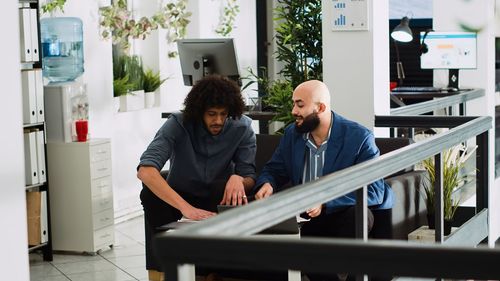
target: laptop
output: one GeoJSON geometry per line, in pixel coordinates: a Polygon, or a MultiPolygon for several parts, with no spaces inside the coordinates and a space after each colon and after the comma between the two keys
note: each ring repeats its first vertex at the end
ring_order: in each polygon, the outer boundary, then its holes
{"type": "MultiPolygon", "coordinates": [[[[290,235],[299,234],[299,226],[296,217],[294,216],[259,232],[256,234],[288,234],[290,235]]],[[[169,230],[178,229],[196,222],[196,221],[183,218],[177,221],[157,227],[157,230],[161,231],[165,231],[169,230]]],[[[220,213],[239,206],[225,205],[217,205],[217,212],[220,213]]]]}

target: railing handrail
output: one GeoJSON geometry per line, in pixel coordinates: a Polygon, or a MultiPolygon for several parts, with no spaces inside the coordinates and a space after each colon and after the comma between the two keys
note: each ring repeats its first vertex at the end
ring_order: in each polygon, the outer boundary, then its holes
{"type": "Polygon", "coordinates": [[[442,97],[427,101],[411,105],[391,109],[390,114],[392,116],[417,115],[426,113],[445,108],[459,104],[482,97],[485,95],[484,89],[473,89],[459,94],[442,97]]]}
{"type": "Polygon", "coordinates": [[[448,131],[381,156],[325,176],[316,181],[297,186],[276,194],[270,197],[230,211],[176,231],[176,235],[184,236],[212,235],[225,236],[250,235],[258,232],[303,211],[308,208],[338,197],[356,190],[370,183],[411,165],[440,153],[446,149],[487,131],[493,126],[490,116],[472,118],[468,117],[462,117],[469,122],[453,128],[448,131]],[[333,185],[335,189],[328,188],[333,185]]]}

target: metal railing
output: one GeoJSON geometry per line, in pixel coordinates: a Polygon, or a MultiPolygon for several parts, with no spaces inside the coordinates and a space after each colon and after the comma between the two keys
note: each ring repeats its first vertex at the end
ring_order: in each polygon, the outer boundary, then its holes
{"type": "MultiPolygon", "coordinates": [[[[476,249],[452,247],[445,245],[416,245],[395,241],[366,240],[366,212],[358,212],[366,203],[366,185],[372,182],[425,159],[435,156],[439,163],[442,151],[475,136],[478,144],[477,202],[477,215],[443,242],[456,245],[462,243],[468,234],[478,232],[472,239],[475,245],[487,236],[488,169],[488,131],[492,126],[491,117],[463,117],[404,116],[398,117],[377,117],[376,126],[410,127],[425,123],[425,127],[454,127],[448,131],[370,160],[325,176],[318,180],[291,188],[267,198],[172,232],[157,235],[153,241],[156,255],[161,261],[168,280],[179,280],[178,265],[190,264],[238,269],[281,270],[291,269],[322,273],[348,272],[356,274],[412,276],[417,277],[500,279],[500,268],[496,265],[500,259],[500,251],[492,249],[476,249]],[[356,218],[358,240],[309,238],[280,240],[249,236],[301,212],[307,208],[335,198],[356,190],[358,196],[356,218]]],[[[439,218],[436,222],[436,239],[443,241],[442,200],[438,200],[439,218]]],[[[436,192],[442,194],[442,185],[437,180],[436,192]]]]}
{"type": "Polygon", "coordinates": [[[414,104],[391,109],[390,114],[392,116],[399,116],[418,115],[433,111],[442,109],[452,107],[456,105],[460,105],[460,114],[461,116],[465,115],[465,103],[469,101],[483,97],[485,93],[484,89],[475,89],[458,94],[442,97],[427,101],[414,104]]]}

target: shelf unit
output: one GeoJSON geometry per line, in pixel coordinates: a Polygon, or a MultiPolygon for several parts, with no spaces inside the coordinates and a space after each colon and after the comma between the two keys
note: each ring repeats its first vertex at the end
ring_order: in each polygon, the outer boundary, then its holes
{"type": "Polygon", "coordinates": [[[31,217],[27,219],[31,227],[31,234],[35,233],[36,239],[32,239],[30,234],[30,241],[36,245],[28,245],[28,251],[41,250],[45,261],[53,260],[49,198],[49,188],[46,157],[47,153],[45,131],[45,119],[43,90],[39,14],[39,0],[18,0],[19,9],[21,73],[23,104],[23,126],[25,149],[26,197],[31,197],[35,192],[40,192],[40,202],[36,202],[35,207],[38,217],[31,217]],[[34,225],[30,223],[37,221],[34,225]]]}

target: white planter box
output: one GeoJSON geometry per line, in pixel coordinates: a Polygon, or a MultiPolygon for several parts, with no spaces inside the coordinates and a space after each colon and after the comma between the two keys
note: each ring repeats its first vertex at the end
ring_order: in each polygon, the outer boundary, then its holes
{"type": "Polygon", "coordinates": [[[129,93],[131,94],[124,95],[119,97],[120,102],[120,106],[119,111],[121,112],[139,110],[144,108],[144,90],[138,90],[140,91],[136,91],[129,93]]]}
{"type": "Polygon", "coordinates": [[[145,108],[150,108],[154,106],[155,104],[155,96],[156,98],[155,92],[145,92],[144,95],[144,100],[145,108]]]}

